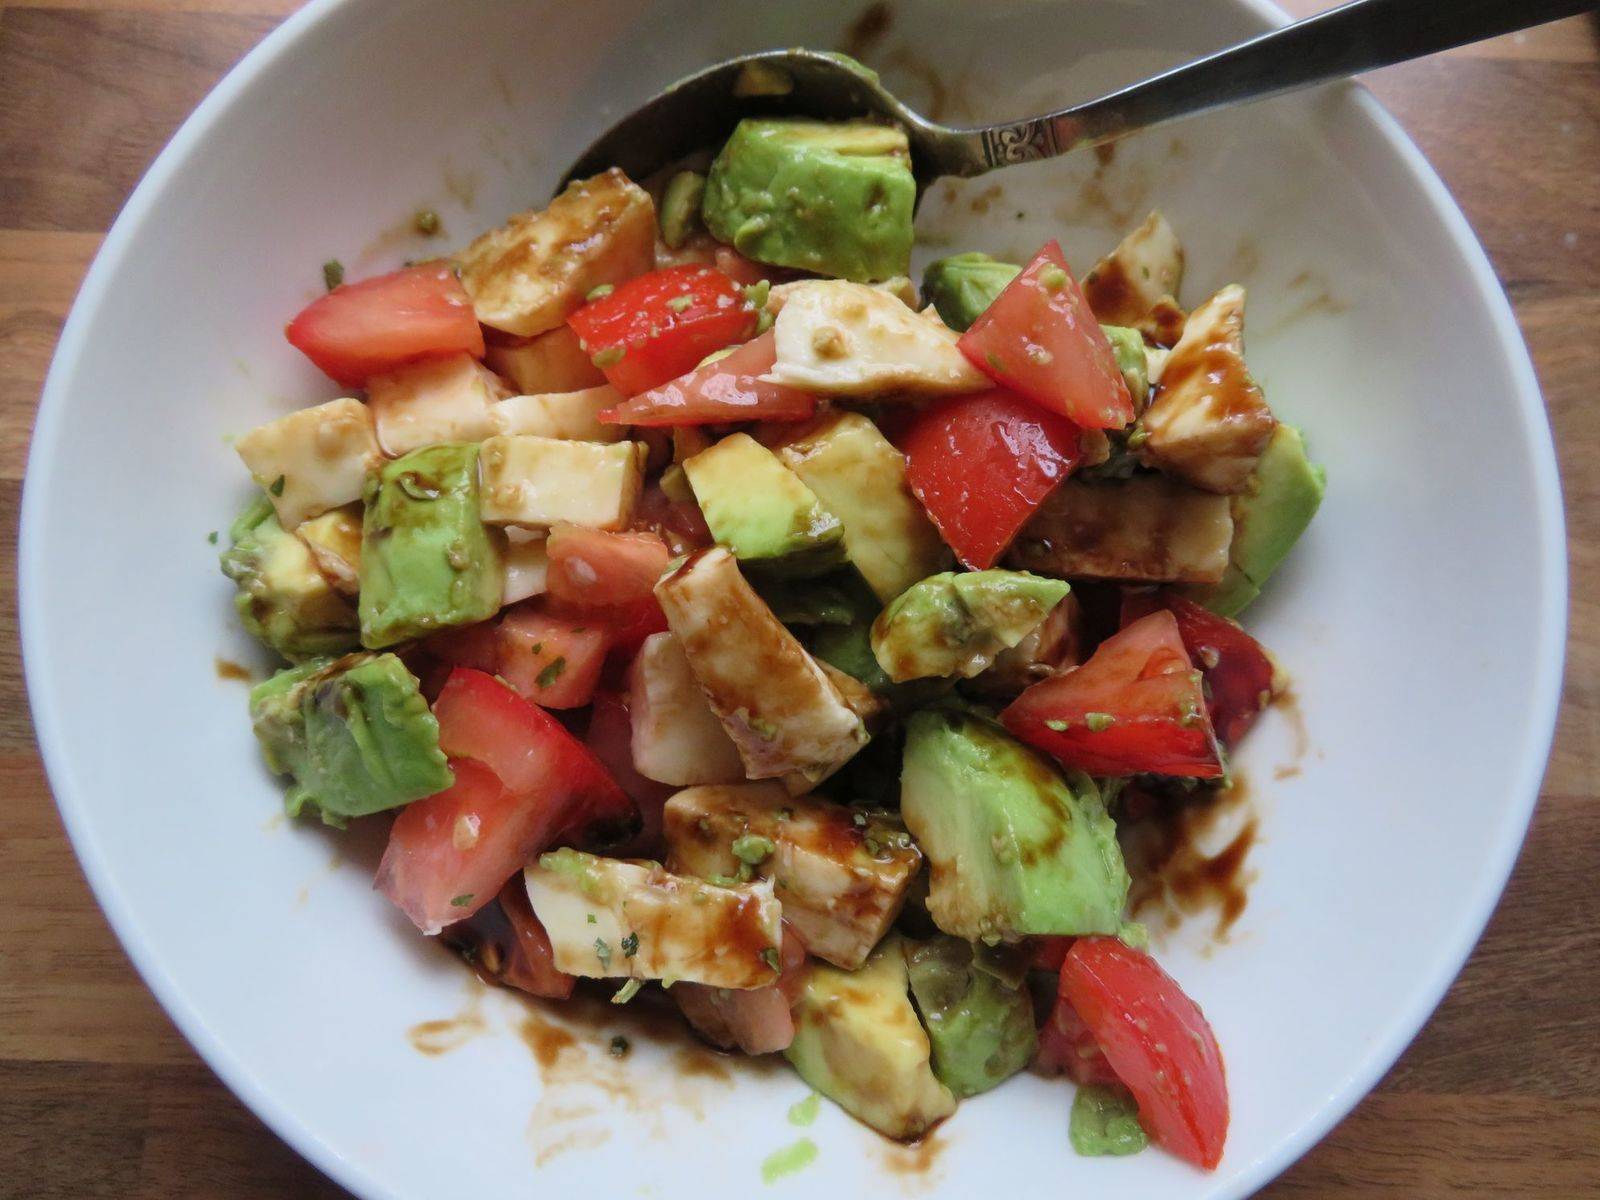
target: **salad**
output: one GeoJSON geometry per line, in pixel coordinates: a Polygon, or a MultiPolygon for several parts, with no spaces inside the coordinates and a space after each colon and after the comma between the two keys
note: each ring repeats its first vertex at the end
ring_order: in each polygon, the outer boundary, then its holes
{"type": "Polygon", "coordinates": [[[915,190],[904,133],[882,124],[748,118],[718,152],[641,183],[611,169],[441,258],[330,288],[289,323],[286,337],[344,392],[247,432],[234,445],[259,489],[221,555],[242,626],[289,664],[251,690],[250,717],[268,768],[286,779],[290,815],[391,823],[375,886],[418,927],[460,949],[486,977],[553,1002],[598,987],[622,1005],[649,987],[717,1048],[786,1057],[806,1083],[888,1138],[917,1139],[971,1097],[1027,1069],[1074,1081],[1069,1139],[1084,1154],[1129,1154],[1151,1142],[1204,1169],[1218,1165],[1230,1120],[1223,1056],[1202,1011],[1155,961],[1128,910],[1130,882],[1116,827],[1156,797],[1225,786],[1229,755],[1282,686],[1272,658],[1234,619],[1254,600],[1316,512],[1324,485],[1296,430],[1275,419],[1243,358],[1244,289],[1229,285],[1187,311],[1179,302],[1184,252],[1158,212],[1078,279],[1052,240],[1024,264],[956,253],[909,281],[915,190]]]}

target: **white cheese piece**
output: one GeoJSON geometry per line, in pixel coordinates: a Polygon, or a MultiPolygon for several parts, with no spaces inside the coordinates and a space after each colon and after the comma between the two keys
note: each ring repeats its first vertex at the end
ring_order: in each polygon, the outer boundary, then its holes
{"type": "Polygon", "coordinates": [[[785,297],[774,326],[776,362],[767,379],[827,396],[912,398],[975,392],[992,386],[989,380],[968,362],[956,345],[959,334],[927,319],[890,294],[869,286],[834,279],[799,283],[785,297]]]}
{"type": "Polygon", "coordinates": [[[294,532],[310,550],[319,568],[335,589],[348,596],[356,596],[359,591],[359,573],[363,524],[363,506],[359,503],[353,503],[327,512],[300,525],[294,532]]]}
{"type": "Polygon", "coordinates": [[[523,873],[532,909],[549,936],[557,969],[584,977],[682,981],[740,990],[771,986],[778,978],[781,910],[769,880],[724,888],[669,872],[659,865],[603,858],[569,849],[546,853],[523,873]]]}
{"type": "Polygon", "coordinates": [[[555,328],[584,303],[587,293],[601,284],[618,283],[652,269],[656,223],[653,203],[648,194],[615,168],[587,180],[575,181],[542,211],[521,213],[501,227],[483,234],[455,257],[463,286],[472,299],[478,319],[484,324],[513,335],[529,337],[555,328]]]}
{"type": "Polygon", "coordinates": [[[480,454],[481,516],[486,522],[546,529],[561,521],[596,529],[615,530],[627,525],[642,487],[646,447],[629,441],[609,444],[560,440],[529,435],[493,436],[483,442],[480,454]]]}
{"type": "Polygon", "coordinates": [[[510,527],[504,527],[501,554],[503,577],[503,605],[509,606],[547,591],[549,560],[545,530],[533,531],[510,527]]]}
{"type": "Polygon", "coordinates": [[[627,436],[627,426],[600,422],[599,414],[622,403],[624,397],[609,384],[575,391],[511,396],[492,406],[489,416],[490,434],[510,435],[523,434],[558,439],[613,443],[627,436]]]}
{"type": "Polygon", "coordinates": [[[486,365],[513,383],[519,392],[529,394],[573,391],[605,384],[605,377],[582,349],[576,334],[569,326],[562,325],[527,340],[511,344],[489,344],[485,357],[486,365]]]}
{"type": "Polygon", "coordinates": [[[745,776],[739,753],[694,677],[682,648],[673,633],[656,633],[644,641],[630,670],[629,710],[632,722],[632,753],[635,769],[646,778],[674,786],[742,782],[745,776]]]}
{"type": "Polygon", "coordinates": [[[869,738],[865,726],[818,663],[780,622],[743,577],[733,556],[723,547],[698,552],[656,586],[656,595],[701,687],[739,752],[748,778],[763,779],[799,775],[815,783],[848,761],[869,738]]]}
{"type": "Polygon", "coordinates": [[[760,838],[771,844],[772,853],[747,867],[757,878],[772,880],[786,919],[793,923],[812,954],[845,969],[859,968],[899,914],[923,858],[905,830],[879,820],[858,822],[852,809],[812,796],[791,796],[783,786],[771,782],[735,785],[691,787],[675,794],[666,804],[663,818],[670,870],[707,878],[736,875],[743,863],[762,849],[760,838]]]}
{"type": "Polygon", "coordinates": [[[1230,284],[1190,315],[1181,337],[1162,366],[1161,385],[1140,422],[1148,435],[1140,454],[1147,463],[1209,491],[1232,495],[1245,489],[1277,423],[1245,363],[1243,339],[1245,289],[1230,284]]]}
{"type": "Polygon", "coordinates": [[[511,394],[501,380],[469,355],[464,353],[408,364],[368,380],[368,402],[374,417],[378,439],[385,453],[394,458],[426,446],[447,442],[478,442],[495,432],[489,416],[495,404],[511,394]]]}
{"type": "Polygon", "coordinates": [[[357,399],[345,398],[294,412],[254,429],[236,439],[235,449],[258,484],[270,494],[281,525],[290,530],[325,512],[360,499],[367,474],[385,460],[376,438],[371,411],[357,399]]]}
{"type": "Polygon", "coordinates": [[[1169,346],[1179,336],[1185,315],[1175,300],[1184,272],[1184,253],[1176,233],[1159,211],[1154,211],[1083,278],[1083,291],[1094,315],[1101,323],[1138,329],[1159,344],[1169,346]]]}

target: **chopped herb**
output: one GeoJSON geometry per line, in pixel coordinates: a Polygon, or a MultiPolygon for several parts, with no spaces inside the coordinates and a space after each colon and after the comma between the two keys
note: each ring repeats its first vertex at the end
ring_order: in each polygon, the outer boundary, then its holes
{"type": "Polygon", "coordinates": [[[755,309],[764,309],[769,300],[771,285],[769,280],[763,279],[751,285],[746,286],[743,290],[747,302],[755,309]]]}
{"type": "Polygon", "coordinates": [[[773,947],[767,947],[762,950],[759,956],[765,964],[769,966],[773,972],[777,973],[781,970],[778,950],[773,947]]]}
{"type": "Polygon", "coordinates": [[[680,295],[667,301],[665,306],[671,311],[675,313],[681,313],[688,309],[694,302],[694,298],[689,295],[680,295]]]}
{"type": "Polygon", "coordinates": [[[1091,732],[1102,732],[1111,727],[1117,722],[1114,715],[1101,712],[1090,712],[1085,715],[1085,722],[1091,732]]]}
{"type": "Polygon", "coordinates": [[[1057,732],[1066,732],[1070,727],[1070,722],[1063,720],[1055,719],[1051,719],[1044,722],[1047,729],[1057,732]]]}
{"type": "Polygon", "coordinates": [[[426,236],[432,236],[440,232],[441,222],[437,212],[431,209],[425,209],[420,211],[415,215],[414,224],[416,231],[420,234],[426,236]]]}
{"type": "Polygon", "coordinates": [[[470,905],[474,899],[475,894],[471,893],[467,893],[453,897],[450,902],[451,906],[456,907],[466,907],[470,905]]]}
{"type": "Polygon", "coordinates": [[[615,288],[613,284],[605,283],[592,288],[586,295],[585,299],[590,302],[598,300],[610,295],[614,292],[615,288]]]}
{"type": "Polygon", "coordinates": [[[218,531],[213,530],[208,534],[207,539],[209,543],[214,545],[218,543],[219,537],[218,531]]]}
{"type": "Polygon", "coordinates": [[[1066,271],[1058,266],[1052,265],[1045,268],[1039,275],[1040,282],[1050,293],[1059,291],[1067,284],[1069,276],[1066,271]]]}
{"type": "Polygon", "coordinates": [[[855,812],[852,817],[854,824],[858,827],[865,827],[868,822],[867,816],[863,813],[859,812],[855,812]]]}
{"type": "Polygon", "coordinates": [[[732,852],[740,861],[752,866],[758,865],[774,853],[777,847],[772,840],[763,836],[746,834],[733,841],[732,852]]]}
{"type": "Polygon", "coordinates": [[[621,1058],[626,1056],[632,1048],[627,1038],[621,1035],[615,1035],[609,1041],[609,1053],[614,1057],[621,1058]]]}
{"type": "Polygon", "coordinates": [[[611,949],[604,939],[596,938],[594,944],[595,953],[603,968],[609,968],[612,955],[611,949]]]}
{"type": "Polygon", "coordinates": [[[643,986],[640,980],[631,978],[611,997],[611,1004],[626,1004],[636,996],[643,986]]]}
{"type": "Polygon", "coordinates": [[[344,266],[338,259],[330,259],[323,264],[322,269],[323,279],[327,290],[331,291],[342,285],[344,281],[344,266]]]}
{"type": "Polygon", "coordinates": [[[539,672],[536,678],[536,684],[541,688],[547,688],[554,684],[567,667],[566,657],[562,656],[555,659],[539,672]]]}
{"type": "Polygon", "coordinates": [[[532,645],[531,650],[531,654],[540,654],[543,650],[543,646],[542,642],[537,642],[532,645]]]}
{"type": "Polygon", "coordinates": [[[1004,372],[1005,368],[1003,362],[999,356],[992,352],[988,352],[985,356],[986,362],[992,370],[999,372],[1004,372]]]}
{"type": "MultiPolygon", "coordinates": [[[[745,881],[739,877],[717,873],[713,873],[706,878],[706,882],[718,887],[734,887],[745,881]]],[[[694,893],[696,903],[705,903],[705,898],[703,893],[694,893]]]]}
{"type": "Polygon", "coordinates": [[[625,958],[633,958],[639,949],[639,938],[636,931],[632,931],[620,942],[625,958]]]}
{"type": "Polygon", "coordinates": [[[587,924],[597,924],[597,915],[591,912],[586,915],[587,924]]]}
{"type": "Polygon", "coordinates": [[[751,730],[764,740],[770,741],[776,737],[778,732],[777,727],[770,721],[757,716],[749,716],[746,721],[751,730]]]}
{"type": "Polygon", "coordinates": [[[286,482],[286,477],[281,474],[274,479],[268,489],[271,494],[276,497],[281,497],[284,493],[286,482]]]}
{"type": "Polygon", "coordinates": [[[613,346],[599,352],[591,357],[592,366],[602,371],[619,364],[625,355],[625,348],[621,346],[613,346]]]}
{"type": "Polygon", "coordinates": [[[1147,442],[1150,436],[1148,430],[1140,426],[1136,426],[1128,435],[1125,441],[1125,447],[1129,450],[1137,450],[1147,442]]]}

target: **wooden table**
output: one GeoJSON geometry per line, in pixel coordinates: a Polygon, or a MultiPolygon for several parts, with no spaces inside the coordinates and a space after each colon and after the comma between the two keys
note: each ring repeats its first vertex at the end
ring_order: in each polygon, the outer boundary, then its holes
{"type": "MultiPolygon", "coordinates": [[[[142,1198],[342,1196],[233,1099],[175,1031],[133,972],[86,889],[62,832],[33,743],[15,634],[15,533],[24,464],[35,404],[61,323],[104,231],[150,159],[219,76],[297,5],[297,0],[0,0],[0,1197],[142,1198]]],[[[1600,847],[1600,360],[1600,20],[1581,18],[1377,75],[1370,81],[1452,186],[1505,282],[1534,355],[1556,431],[1567,503],[1574,603],[1564,707],[1540,807],[1519,866],[1487,934],[1438,1013],[1378,1090],[1327,1140],[1266,1193],[1286,1197],[1574,1197],[1600,1194],[1600,899],[1593,866],[1600,847]]],[[[1288,7],[1309,13],[1327,0],[1297,0],[1288,7]]]]}

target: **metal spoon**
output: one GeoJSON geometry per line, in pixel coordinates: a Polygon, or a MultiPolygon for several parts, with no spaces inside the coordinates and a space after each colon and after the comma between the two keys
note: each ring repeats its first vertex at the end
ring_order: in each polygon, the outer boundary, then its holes
{"type": "Polygon", "coordinates": [[[742,116],[780,114],[829,119],[864,117],[892,120],[907,131],[919,194],[941,176],[973,177],[1004,166],[1058,156],[1195,114],[1276,95],[1596,9],[1600,0],[1355,0],[1340,7],[1280,28],[1092,101],[1053,113],[994,125],[953,127],[935,123],[904,105],[879,83],[876,74],[842,55],[799,49],[770,51],[732,58],[673,84],[611,127],[583,153],[560,184],[616,166],[639,180],[693,152],[721,145],[742,116]]]}

